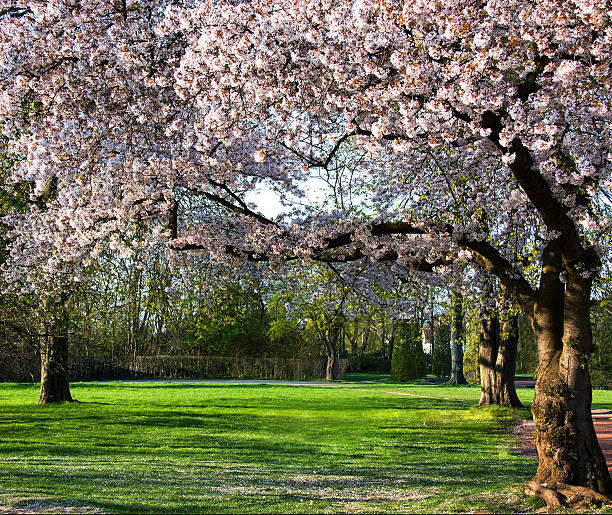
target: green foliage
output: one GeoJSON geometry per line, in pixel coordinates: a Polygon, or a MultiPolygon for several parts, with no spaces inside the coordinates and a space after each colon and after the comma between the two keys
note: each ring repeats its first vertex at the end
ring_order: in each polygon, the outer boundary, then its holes
{"type": "Polygon", "coordinates": [[[306,324],[302,318],[289,314],[287,308],[288,300],[284,293],[276,291],[267,302],[267,309],[270,321],[267,336],[270,341],[270,349],[273,350],[274,356],[290,358],[321,356],[321,350],[319,342],[314,338],[309,338],[305,326],[306,324]]]}
{"type": "Polygon", "coordinates": [[[451,328],[448,324],[438,324],[435,329],[434,346],[432,360],[432,373],[439,377],[446,377],[450,375],[451,369],[451,350],[450,346],[451,328]]]}
{"type": "Polygon", "coordinates": [[[480,374],[478,362],[479,348],[480,332],[478,313],[478,309],[471,309],[465,319],[465,347],[463,364],[464,375],[469,384],[480,384],[480,374]]]}
{"type": "Polygon", "coordinates": [[[276,312],[276,316],[272,316],[267,334],[271,341],[278,347],[284,349],[293,346],[302,339],[302,332],[297,319],[293,318],[288,318],[276,312]]]}
{"type": "Polygon", "coordinates": [[[398,323],[395,342],[391,362],[391,379],[394,381],[406,381],[422,377],[426,374],[425,363],[425,356],[422,344],[421,329],[417,323],[410,321],[403,321],[398,323]]]}
{"type": "MultiPolygon", "coordinates": [[[[31,188],[31,184],[23,182],[18,184],[9,184],[7,178],[12,167],[16,164],[17,160],[15,156],[6,151],[7,138],[0,134],[0,217],[12,212],[21,212],[25,211],[31,188]]],[[[0,263],[4,262],[7,257],[7,252],[6,247],[9,242],[6,237],[6,233],[9,228],[2,222],[0,222],[0,263]]]]}
{"type": "MultiPolygon", "coordinates": [[[[37,342],[34,336],[37,330],[34,309],[39,301],[28,295],[20,295],[12,293],[0,293],[0,349],[11,352],[27,352],[37,348],[37,342]]],[[[18,161],[17,157],[7,151],[8,138],[0,133],[0,216],[2,217],[10,213],[22,212],[26,210],[32,184],[25,182],[14,184],[9,183],[7,179],[12,168],[18,161]]],[[[0,221],[0,264],[4,263],[8,256],[8,245],[10,241],[6,234],[10,229],[4,221],[0,221]]]]}
{"type": "Polygon", "coordinates": [[[195,314],[192,324],[187,326],[187,338],[192,341],[202,354],[224,356],[239,355],[258,356],[262,347],[266,344],[269,327],[269,320],[260,295],[252,284],[245,284],[235,281],[216,288],[208,294],[207,301],[195,314]]]}

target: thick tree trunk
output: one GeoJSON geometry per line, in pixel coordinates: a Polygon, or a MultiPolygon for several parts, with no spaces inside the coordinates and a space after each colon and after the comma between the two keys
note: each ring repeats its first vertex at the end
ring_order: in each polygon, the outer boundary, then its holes
{"type": "Polygon", "coordinates": [[[498,342],[498,349],[497,358],[495,366],[496,384],[496,404],[503,406],[518,408],[523,406],[516,393],[515,382],[516,363],[518,343],[518,314],[505,310],[501,317],[501,322],[499,326],[500,332],[498,342]]]}
{"type": "Polygon", "coordinates": [[[462,294],[458,292],[454,292],[453,297],[453,320],[451,336],[451,375],[449,383],[458,384],[467,384],[463,371],[463,345],[464,341],[463,322],[463,313],[462,306],[463,298],[462,294]]]}
{"type": "Polygon", "coordinates": [[[480,335],[479,356],[478,360],[481,382],[481,396],[478,406],[487,406],[497,404],[497,391],[496,393],[497,381],[495,371],[495,365],[497,360],[498,344],[498,320],[492,305],[486,305],[481,309],[480,324],[480,335]]]}
{"type": "MultiPolygon", "coordinates": [[[[502,309],[501,316],[491,299],[481,313],[480,345],[479,352],[479,364],[481,384],[481,398],[478,406],[486,406],[495,405],[511,407],[522,407],[516,393],[514,377],[515,375],[518,340],[518,320],[515,314],[509,314],[507,308],[502,309]]],[[[501,303],[505,305],[508,298],[501,303]]]]}
{"type": "Polygon", "coordinates": [[[69,385],[68,370],[68,321],[66,313],[63,309],[53,322],[45,328],[45,334],[41,342],[41,383],[39,403],[52,403],[72,401],[69,385]]]}
{"type": "Polygon", "coordinates": [[[556,244],[550,243],[545,250],[539,297],[535,305],[531,320],[538,344],[539,360],[535,393],[532,410],[536,428],[536,445],[539,457],[539,465],[536,477],[536,482],[548,484],[552,489],[558,484],[580,485],[607,495],[612,494],[612,481],[593,426],[591,411],[591,386],[587,360],[592,350],[590,322],[590,294],[592,278],[583,278],[582,273],[589,268],[589,263],[574,264],[566,270],[567,278],[566,287],[558,278],[563,269],[563,264],[556,244]]]}
{"type": "Polygon", "coordinates": [[[328,355],[327,359],[326,376],[326,380],[336,380],[338,377],[338,358],[334,355],[328,355]]]}

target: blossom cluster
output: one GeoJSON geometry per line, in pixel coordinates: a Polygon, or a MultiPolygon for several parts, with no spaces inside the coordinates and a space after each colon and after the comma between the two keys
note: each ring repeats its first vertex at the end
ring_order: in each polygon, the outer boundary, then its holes
{"type": "MultiPolygon", "coordinates": [[[[500,0],[458,2],[450,0],[250,0],[144,1],[115,4],[94,0],[49,2],[4,0],[0,1],[0,118],[10,153],[18,158],[9,181],[33,183],[30,211],[7,217],[14,239],[4,275],[36,288],[56,273],[79,278],[78,268],[106,246],[123,253],[131,243],[128,228],[137,222],[150,227],[149,242],[165,239],[173,249],[204,249],[218,259],[285,261],[291,259],[341,259],[331,244],[344,233],[352,235],[342,253],[379,261],[394,255],[400,266],[416,261],[429,263],[478,241],[493,246],[516,274],[525,274],[524,263],[538,239],[552,237],[559,229],[541,209],[551,205],[571,222],[571,230],[593,246],[612,227],[606,195],[612,181],[610,66],[612,26],[606,2],[579,0],[500,0]],[[262,185],[275,188],[294,209],[272,221],[259,214],[244,196],[262,185]],[[314,176],[326,178],[334,203],[308,207],[307,182],[314,176]],[[372,226],[396,220],[424,228],[417,234],[374,234],[372,226]],[[530,177],[543,180],[545,204],[524,188],[530,177]],[[351,177],[346,188],[338,177],[351,177]]],[[[465,249],[458,259],[473,259],[465,249]]]]}

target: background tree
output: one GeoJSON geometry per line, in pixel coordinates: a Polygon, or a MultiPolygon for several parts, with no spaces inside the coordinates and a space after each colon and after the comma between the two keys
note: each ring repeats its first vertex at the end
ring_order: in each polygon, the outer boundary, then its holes
{"type": "Polygon", "coordinates": [[[391,380],[404,382],[422,377],[426,374],[425,365],[425,356],[422,343],[422,332],[419,324],[413,321],[401,321],[395,339],[395,343],[394,350],[391,361],[391,380]]]}
{"type": "Polygon", "coordinates": [[[434,344],[432,358],[432,374],[433,374],[439,377],[449,377],[451,370],[451,327],[447,324],[441,321],[435,326],[435,331],[434,344]]]}
{"type": "Polygon", "coordinates": [[[459,292],[453,290],[452,297],[452,312],[451,345],[451,376],[449,382],[455,384],[467,384],[463,371],[464,346],[465,342],[465,333],[463,320],[464,316],[463,311],[463,295],[459,292]]]}

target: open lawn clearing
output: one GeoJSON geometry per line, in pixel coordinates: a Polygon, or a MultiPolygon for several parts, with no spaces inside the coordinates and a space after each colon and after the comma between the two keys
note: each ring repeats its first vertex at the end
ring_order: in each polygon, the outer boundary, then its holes
{"type": "MultiPolygon", "coordinates": [[[[479,397],[479,388],[390,384],[348,384],[343,388],[295,387],[284,385],[256,385],[75,383],[72,388],[77,404],[36,406],[37,390],[34,385],[0,384],[0,505],[26,509],[117,512],[439,512],[483,510],[514,512],[533,510],[515,486],[534,476],[536,460],[513,455],[514,441],[509,430],[513,415],[509,410],[472,408],[479,397]]],[[[595,392],[595,405],[612,406],[612,392],[595,392]]],[[[528,403],[534,390],[520,390],[521,399],[528,403]]]]}

